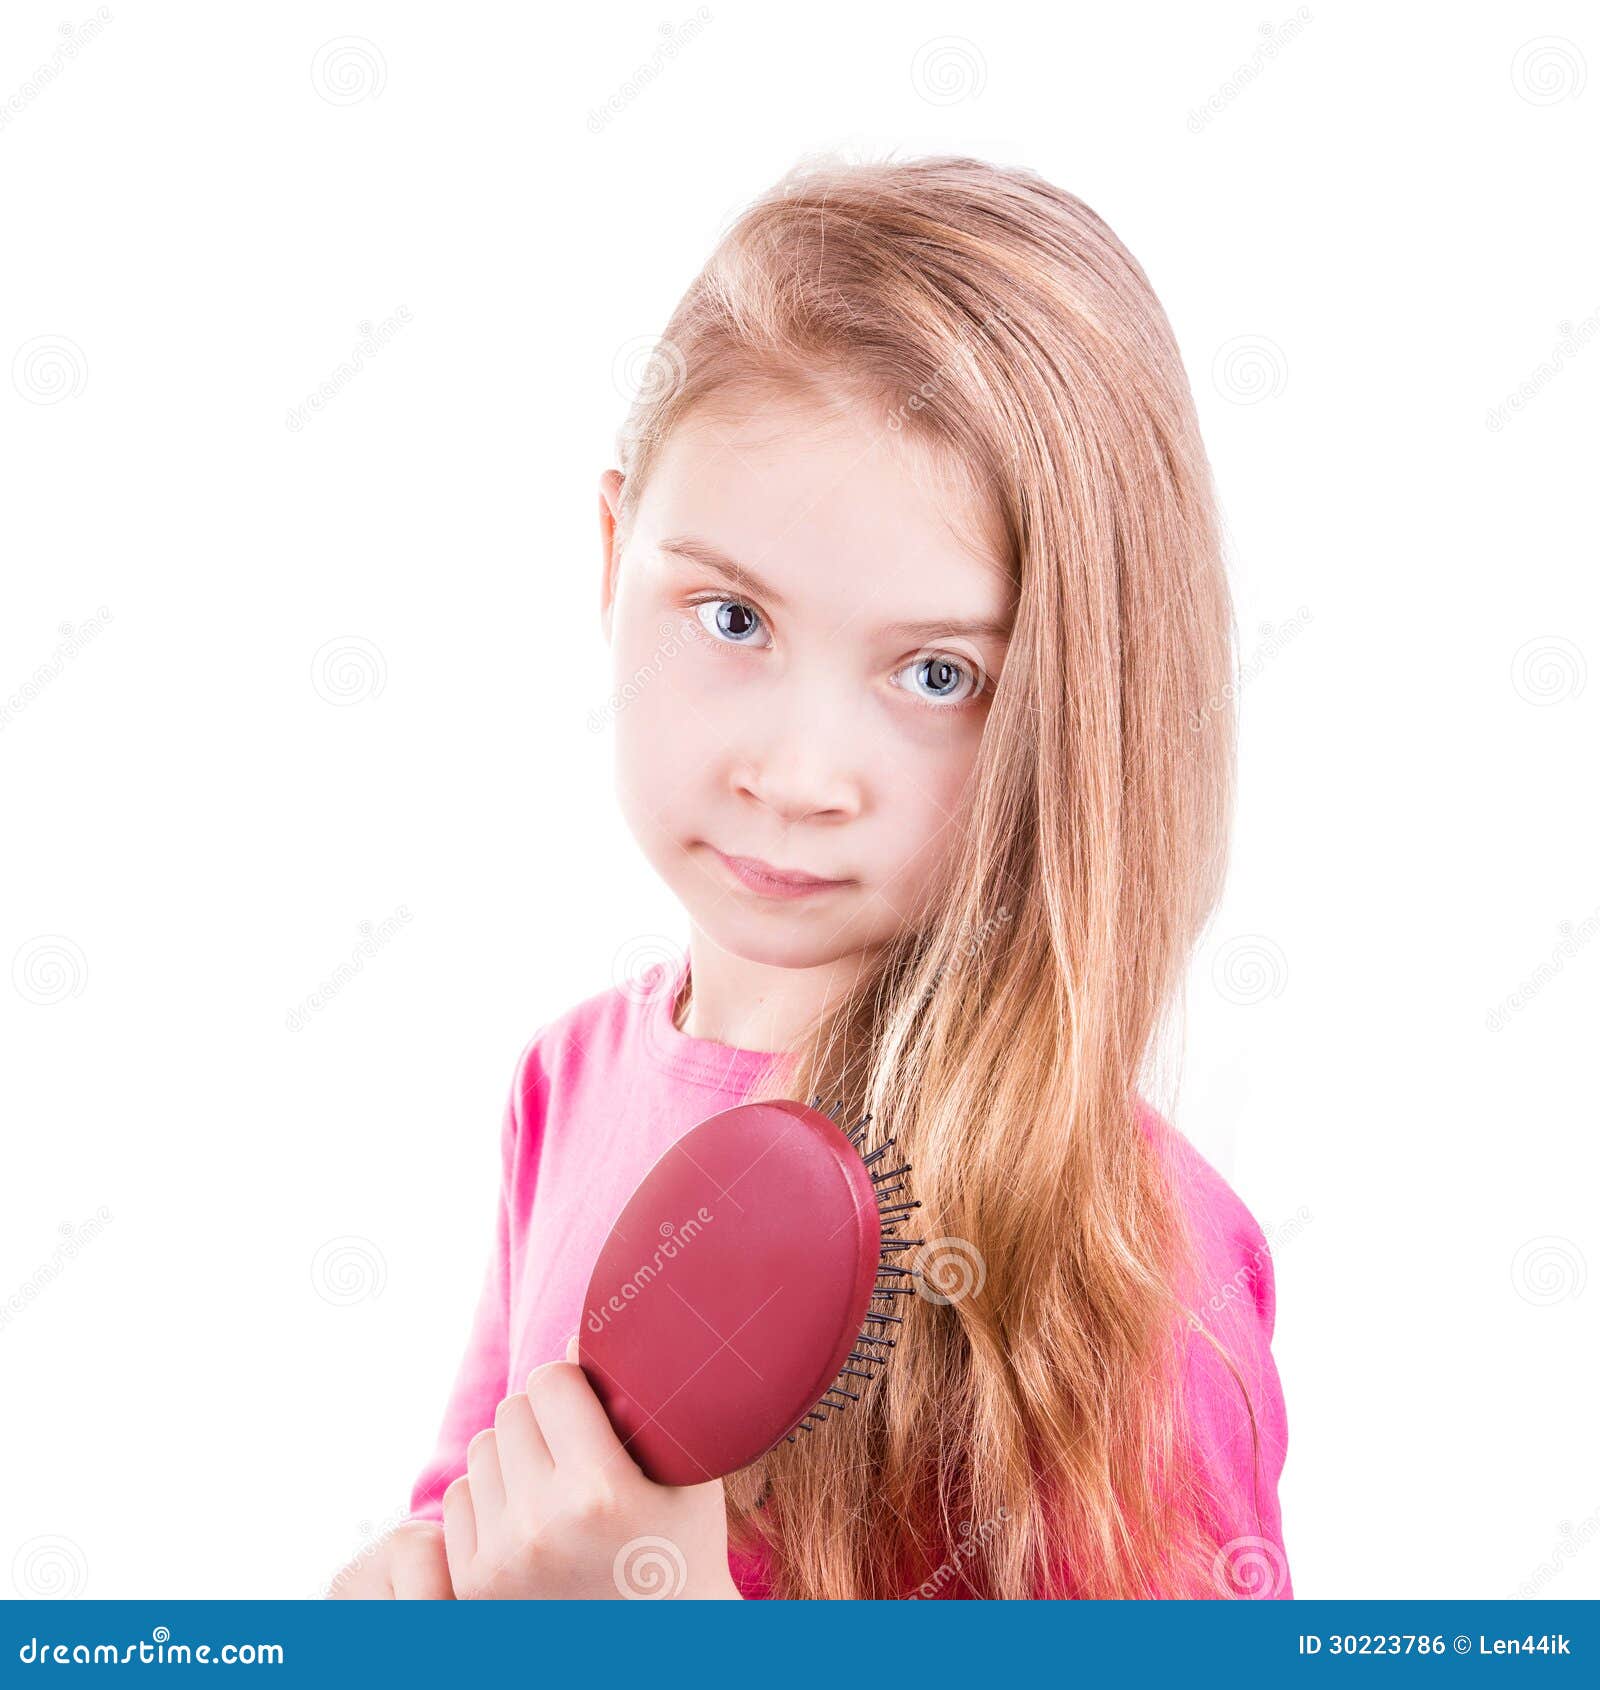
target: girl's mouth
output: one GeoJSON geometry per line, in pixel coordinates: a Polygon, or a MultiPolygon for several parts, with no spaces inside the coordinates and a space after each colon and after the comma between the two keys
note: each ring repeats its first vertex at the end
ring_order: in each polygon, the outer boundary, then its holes
{"type": "Polygon", "coordinates": [[[730,856],[713,847],[709,847],[728,872],[747,888],[765,896],[777,898],[795,898],[818,894],[850,884],[847,879],[827,879],[800,871],[779,869],[761,859],[730,856]]]}

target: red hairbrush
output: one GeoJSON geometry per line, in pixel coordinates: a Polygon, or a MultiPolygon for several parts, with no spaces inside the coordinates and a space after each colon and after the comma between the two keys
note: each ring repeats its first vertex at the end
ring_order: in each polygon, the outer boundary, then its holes
{"type": "Polygon", "coordinates": [[[870,1112],[849,1131],[813,1104],[781,1099],[738,1105],[708,1117],[669,1148],[648,1172],[614,1224],[591,1274],[580,1330],[579,1361],[619,1438],[648,1477],[662,1484],[689,1485],[729,1475],[860,1397],[840,1380],[873,1378],[894,1345],[895,1298],[912,1295],[915,1270],[889,1264],[891,1254],[923,1242],[894,1236],[918,1202],[893,1199],[910,1164],[875,1172],[895,1140],[864,1153],[870,1112]]]}

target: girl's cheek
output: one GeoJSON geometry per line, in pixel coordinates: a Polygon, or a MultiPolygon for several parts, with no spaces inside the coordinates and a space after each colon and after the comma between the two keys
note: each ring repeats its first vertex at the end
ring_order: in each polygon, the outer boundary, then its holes
{"type": "Polygon", "coordinates": [[[885,732],[884,747],[894,747],[889,755],[875,755],[870,775],[882,814],[894,817],[895,859],[909,864],[908,873],[919,881],[935,874],[942,851],[954,843],[968,806],[968,787],[982,738],[982,711],[950,711],[951,720],[922,721],[920,708],[905,704],[899,713],[913,719],[898,726],[893,736],[885,732]]]}
{"type": "Polygon", "coordinates": [[[894,748],[891,763],[902,772],[902,781],[945,803],[953,803],[976,759],[982,735],[983,713],[981,708],[919,705],[914,699],[887,700],[879,717],[879,732],[883,745],[894,748]]]}

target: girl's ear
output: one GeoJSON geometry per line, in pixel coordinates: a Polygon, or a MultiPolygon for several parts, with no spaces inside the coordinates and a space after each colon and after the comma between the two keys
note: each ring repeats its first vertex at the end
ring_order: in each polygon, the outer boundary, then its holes
{"type": "Polygon", "coordinates": [[[620,548],[617,537],[617,522],[620,494],[624,478],[619,470],[609,469],[602,473],[600,484],[600,519],[602,547],[601,625],[606,641],[610,642],[617,573],[620,563],[620,548]]]}

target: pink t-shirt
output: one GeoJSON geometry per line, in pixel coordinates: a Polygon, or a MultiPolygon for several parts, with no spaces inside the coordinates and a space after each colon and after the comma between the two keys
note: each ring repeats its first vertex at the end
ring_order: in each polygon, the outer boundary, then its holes
{"type": "MultiPolygon", "coordinates": [[[[739,1103],[779,1057],[688,1036],[673,1024],[672,1011],[688,968],[687,961],[657,965],[638,983],[595,994],[540,1029],[518,1060],[501,1127],[501,1176],[495,1239],[467,1343],[433,1452],[411,1489],[411,1515],[439,1520],[444,1490],[466,1469],[466,1445],[538,1364],[564,1358],[568,1338],[579,1330],[588,1278],[611,1226],[647,1171],[667,1148],[707,1116],[739,1103]]],[[[1288,1437],[1281,1386],[1269,1347],[1275,1314],[1271,1256],[1257,1223],[1224,1180],[1181,1135],[1146,1109],[1145,1130],[1162,1132],[1177,1165],[1201,1249],[1207,1283],[1198,1292],[1207,1326],[1233,1355],[1252,1395],[1260,1447],[1254,1474],[1249,1419],[1234,1379],[1204,1340],[1191,1337],[1187,1386],[1193,1432],[1203,1460],[1218,1541],[1218,1595],[1292,1596],[1276,1494],[1288,1437]]],[[[745,1597],[769,1594],[761,1561],[733,1553],[729,1568],[745,1597]]]]}

